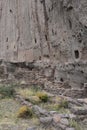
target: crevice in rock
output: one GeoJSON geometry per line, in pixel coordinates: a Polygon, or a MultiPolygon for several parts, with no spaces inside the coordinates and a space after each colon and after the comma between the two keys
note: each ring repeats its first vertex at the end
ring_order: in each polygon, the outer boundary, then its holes
{"type": "MultiPolygon", "coordinates": [[[[43,42],[42,37],[42,33],[40,25],[40,22],[38,14],[38,5],[37,0],[35,0],[35,10],[36,20],[37,24],[36,22],[37,26],[40,39],[40,43],[41,55],[41,59],[43,56],[43,44],[42,46],[43,42]]],[[[36,40],[35,39],[35,41],[36,41],[36,40]]]]}
{"type": "Polygon", "coordinates": [[[42,2],[43,6],[44,15],[45,25],[45,36],[47,43],[48,48],[50,57],[52,56],[51,49],[50,41],[49,34],[49,29],[48,20],[48,16],[46,7],[46,3],[45,0],[43,0],[43,4],[42,2]]]}

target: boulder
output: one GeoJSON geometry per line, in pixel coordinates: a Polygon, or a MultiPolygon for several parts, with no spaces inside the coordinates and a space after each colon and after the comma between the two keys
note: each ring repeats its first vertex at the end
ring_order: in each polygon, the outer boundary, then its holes
{"type": "Polygon", "coordinates": [[[35,112],[36,115],[40,117],[40,116],[44,116],[48,117],[49,115],[49,113],[45,110],[36,105],[32,107],[34,112],[35,112]]]}
{"type": "Polygon", "coordinates": [[[72,107],[71,110],[74,114],[79,115],[87,115],[87,108],[84,108],[84,106],[82,107],[72,107]]]}
{"type": "Polygon", "coordinates": [[[68,126],[69,124],[69,123],[68,119],[64,118],[63,117],[60,121],[61,124],[68,126]]]}
{"type": "Polygon", "coordinates": [[[40,118],[40,123],[45,124],[43,125],[50,124],[51,124],[53,120],[53,118],[51,117],[47,117],[43,118],[40,118]]]}

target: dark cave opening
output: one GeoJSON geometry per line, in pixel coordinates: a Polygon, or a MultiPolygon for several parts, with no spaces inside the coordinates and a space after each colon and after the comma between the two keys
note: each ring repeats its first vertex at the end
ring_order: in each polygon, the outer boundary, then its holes
{"type": "Polygon", "coordinates": [[[61,80],[59,81],[64,82],[64,79],[62,78],[59,79],[61,80]]]}
{"type": "Polygon", "coordinates": [[[70,29],[72,29],[72,23],[70,19],[68,20],[70,29]]]}
{"type": "Polygon", "coordinates": [[[79,57],[79,51],[77,50],[74,51],[75,55],[75,58],[78,59],[79,57]]]}

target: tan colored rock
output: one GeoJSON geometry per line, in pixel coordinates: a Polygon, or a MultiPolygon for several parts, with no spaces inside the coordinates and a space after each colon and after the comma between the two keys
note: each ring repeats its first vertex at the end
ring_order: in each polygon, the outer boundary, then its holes
{"type": "Polygon", "coordinates": [[[59,123],[61,121],[61,117],[57,115],[54,115],[53,119],[55,123],[59,123]]]}
{"type": "Polygon", "coordinates": [[[31,62],[39,60],[44,61],[48,64],[48,60],[51,67],[48,66],[44,71],[44,75],[49,79],[56,83],[60,82],[64,82],[68,81],[67,85],[64,84],[66,89],[71,88],[82,88],[86,82],[87,80],[87,76],[86,78],[87,72],[87,44],[86,46],[87,40],[87,10],[86,6],[87,4],[87,0],[32,0],[10,0],[4,1],[6,0],[1,0],[0,3],[0,59],[5,61],[17,63],[20,62],[31,62]],[[54,68],[52,67],[52,63],[54,64],[54,68]]]}

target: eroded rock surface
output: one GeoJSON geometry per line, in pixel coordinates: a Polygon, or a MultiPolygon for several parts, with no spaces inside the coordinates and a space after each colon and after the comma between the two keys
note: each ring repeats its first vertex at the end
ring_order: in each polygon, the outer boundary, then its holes
{"type": "Polygon", "coordinates": [[[87,52],[86,54],[87,48],[86,49],[87,36],[86,38],[87,32],[87,1],[85,0],[32,0],[24,0],[26,1],[20,0],[10,0],[4,1],[0,0],[0,29],[1,27],[0,34],[1,39],[0,42],[0,46],[1,51],[0,55],[1,59],[4,59],[8,61],[22,61],[20,62],[27,61],[31,61],[39,59],[43,57],[49,59],[52,55],[52,60],[59,60],[57,61],[65,63],[63,62],[82,60],[86,60],[87,52]]]}
{"type": "Polygon", "coordinates": [[[24,0],[9,0],[5,1],[1,0],[0,3],[0,53],[1,65],[0,70],[1,78],[5,77],[4,76],[10,80],[13,80],[10,78],[21,80],[25,80],[26,84],[32,81],[33,84],[41,83],[42,86],[46,89],[48,89],[54,93],[57,93],[62,95],[66,95],[74,97],[85,97],[87,92],[87,44],[86,46],[87,38],[87,0],[24,0]]]}

